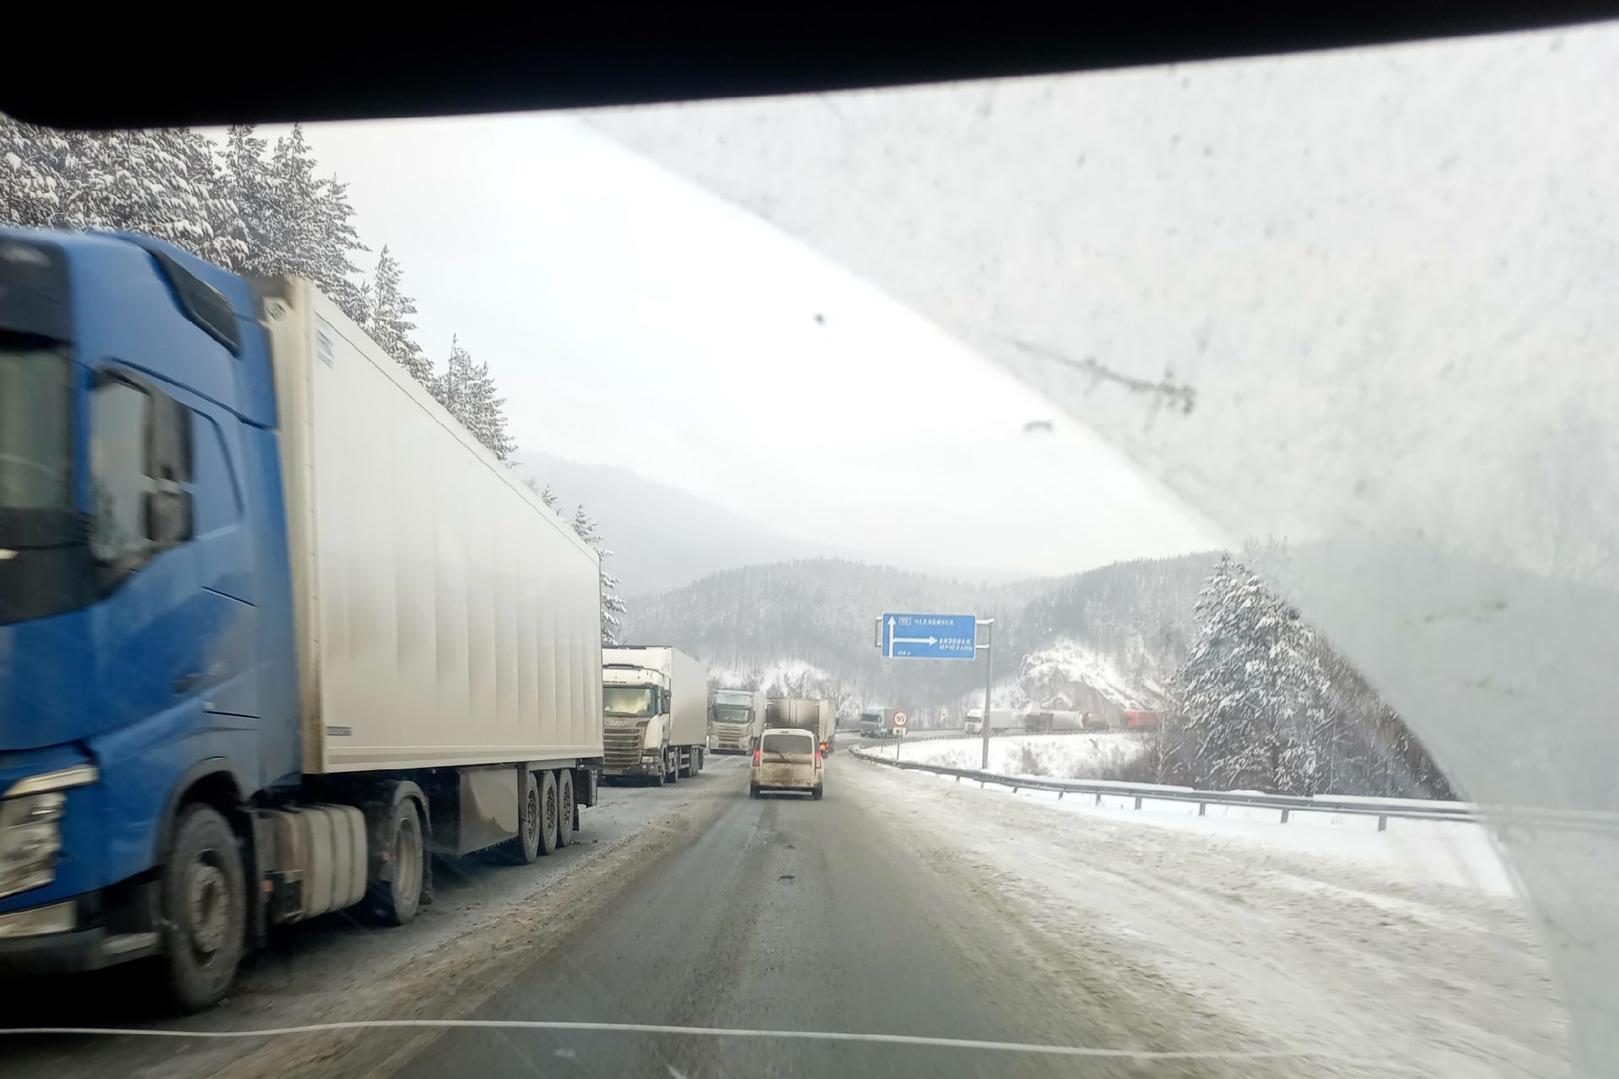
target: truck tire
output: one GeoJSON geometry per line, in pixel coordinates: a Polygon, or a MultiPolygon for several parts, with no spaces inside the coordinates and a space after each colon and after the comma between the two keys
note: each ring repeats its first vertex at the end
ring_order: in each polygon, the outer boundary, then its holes
{"type": "Polygon", "coordinates": [[[677,747],[669,750],[665,758],[665,764],[670,784],[678,783],[680,774],[679,751],[677,747]]]}
{"type": "Polygon", "coordinates": [[[539,854],[548,856],[557,850],[560,818],[560,798],[555,772],[548,770],[539,775],[540,814],[539,854]]]}
{"type": "Polygon", "coordinates": [[[571,770],[562,769],[557,772],[558,797],[559,807],[557,847],[564,847],[572,843],[575,835],[577,812],[575,803],[573,779],[571,770]]]}
{"type": "Polygon", "coordinates": [[[392,838],[389,860],[392,880],[372,880],[367,889],[366,909],[373,919],[382,924],[400,926],[411,921],[419,908],[425,870],[425,853],[421,822],[414,802],[406,798],[395,807],[394,818],[388,831],[392,838]]]}
{"type": "Polygon", "coordinates": [[[698,747],[693,750],[694,756],[694,774],[700,774],[703,770],[705,764],[707,751],[705,747],[698,747]]]}
{"type": "Polygon", "coordinates": [[[539,857],[541,825],[541,798],[540,785],[535,774],[530,772],[525,775],[519,805],[518,835],[502,844],[499,851],[505,860],[513,864],[530,864],[539,857]]]}
{"type": "Polygon", "coordinates": [[[245,946],[246,906],[245,875],[237,839],[226,819],[210,805],[192,804],[183,810],[176,824],[169,859],[162,873],[161,894],[167,989],[177,1008],[191,1013],[218,1003],[233,983],[245,946]]]}

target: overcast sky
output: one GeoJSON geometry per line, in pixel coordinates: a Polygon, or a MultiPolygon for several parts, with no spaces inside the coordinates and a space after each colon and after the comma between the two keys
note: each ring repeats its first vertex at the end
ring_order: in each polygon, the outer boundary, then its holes
{"type": "Polygon", "coordinates": [[[375,250],[386,242],[403,263],[407,291],[417,299],[420,343],[440,363],[454,335],[493,371],[506,395],[512,428],[521,448],[624,467],[715,501],[765,524],[903,565],[910,561],[1054,575],[1126,558],[1210,548],[1221,539],[1111,449],[998,367],[974,355],[921,318],[765,222],[662,169],[564,115],[316,125],[307,130],[323,168],[348,183],[362,237],[375,250]],[[1040,420],[1051,430],[1024,431],[1040,420]]]}

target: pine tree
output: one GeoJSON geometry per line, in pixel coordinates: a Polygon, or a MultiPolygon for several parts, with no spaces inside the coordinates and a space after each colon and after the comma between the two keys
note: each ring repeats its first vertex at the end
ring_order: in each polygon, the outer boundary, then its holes
{"type": "Polygon", "coordinates": [[[370,311],[362,324],[367,333],[386,353],[397,361],[418,381],[431,388],[435,382],[431,363],[414,340],[415,325],[408,317],[416,313],[413,300],[402,292],[402,271],[385,244],[381,250],[372,282],[370,311]]]}
{"type": "Polygon", "coordinates": [[[451,352],[444,371],[429,384],[434,395],[463,425],[501,460],[506,460],[517,448],[506,429],[507,422],[503,409],[505,398],[499,395],[486,363],[475,363],[466,349],[459,345],[458,338],[452,338],[451,352]]]}
{"type": "Polygon", "coordinates": [[[273,273],[275,261],[271,255],[278,243],[272,234],[277,217],[273,204],[272,183],[264,156],[268,143],[256,136],[252,125],[239,125],[228,128],[224,149],[220,154],[220,176],[224,200],[232,212],[225,231],[239,246],[235,260],[224,265],[232,271],[253,273],[273,273]]]}
{"type": "Polygon", "coordinates": [[[1223,556],[1196,602],[1199,636],[1177,679],[1183,692],[1181,705],[1191,746],[1193,779],[1199,784],[1224,789],[1262,789],[1299,794],[1316,794],[1324,779],[1325,680],[1314,633],[1291,606],[1267,590],[1258,576],[1231,556],[1223,556]]]}
{"type": "Polygon", "coordinates": [[[605,570],[605,562],[614,553],[605,547],[595,520],[579,505],[571,523],[576,533],[597,552],[603,567],[600,572],[599,586],[601,601],[601,642],[605,647],[618,644],[627,608],[618,593],[619,579],[605,570]]]}
{"type": "Polygon", "coordinates": [[[69,137],[74,133],[60,133],[0,117],[0,222],[30,228],[71,227],[69,200],[75,186],[73,145],[69,137]]]}
{"type": "Polygon", "coordinates": [[[228,233],[233,210],[222,186],[211,142],[194,131],[180,129],[58,133],[0,118],[0,221],[33,227],[94,228],[137,231],[175,244],[206,258],[229,266],[241,254],[241,245],[228,233]]]}

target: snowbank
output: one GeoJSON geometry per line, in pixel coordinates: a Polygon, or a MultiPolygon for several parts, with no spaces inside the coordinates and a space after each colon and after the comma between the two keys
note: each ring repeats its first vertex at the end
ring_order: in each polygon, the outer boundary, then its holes
{"type": "MultiPolygon", "coordinates": [[[[1468,824],[1392,820],[1386,834],[1317,822],[1186,816],[1169,802],[1140,811],[1095,805],[1089,798],[1010,790],[863,763],[844,777],[867,813],[899,831],[894,839],[936,863],[943,878],[981,894],[1030,941],[1030,959],[1056,999],[1073,998],[1076,1012],[1104,992],[1121,1024],[1134,1034],[1164,1020],[1213,1047],[1235,1030],[1245,1044],[1354,1057],[1387,1056],[1387,1067],[1339,1067],[1323,1058],[1278,1074],[1559,1076],[1569,1074],[1567,1011],[1551,981],[1543,949],[1484,828],[1468,824]]],[[[1263,1071],[1251,1061],[1224,1066],[1211,1059],[1194,1069],[1198,1075],[1249,1075],[1263,1071]]]]}
{"type": "MultiPolygon", "coordinates": [[[[1121,733],[1074,734],[1062,735],[995,736],[991,740],[990,771],[1006,775],[1073,779],[1112,778],[1118,770],[1141,755],[1145,747],[1137,736],[1121,733]]],[[[912,742],[900,750],[905,760],[958,768],[979,768],[981,763],[981,741],[977,736],[912,742]]],[[[890,752],[886,746],[879,751],[886,755],[890,752]]]]}

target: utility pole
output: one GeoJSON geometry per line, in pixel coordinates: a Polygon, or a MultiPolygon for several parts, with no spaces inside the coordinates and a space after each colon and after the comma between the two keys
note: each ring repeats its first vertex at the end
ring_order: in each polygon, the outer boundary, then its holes
{"type": "Polygon", "coordinates": [[[982,745],[981,770],[988,771],[990,750],[992,680],[992,638],[995,619],[978,619],[976,624],[982,631],[983,640],[975,644],[976,650],[983,652],[986,661],[984,707],[981,729],[982,745]]]}

